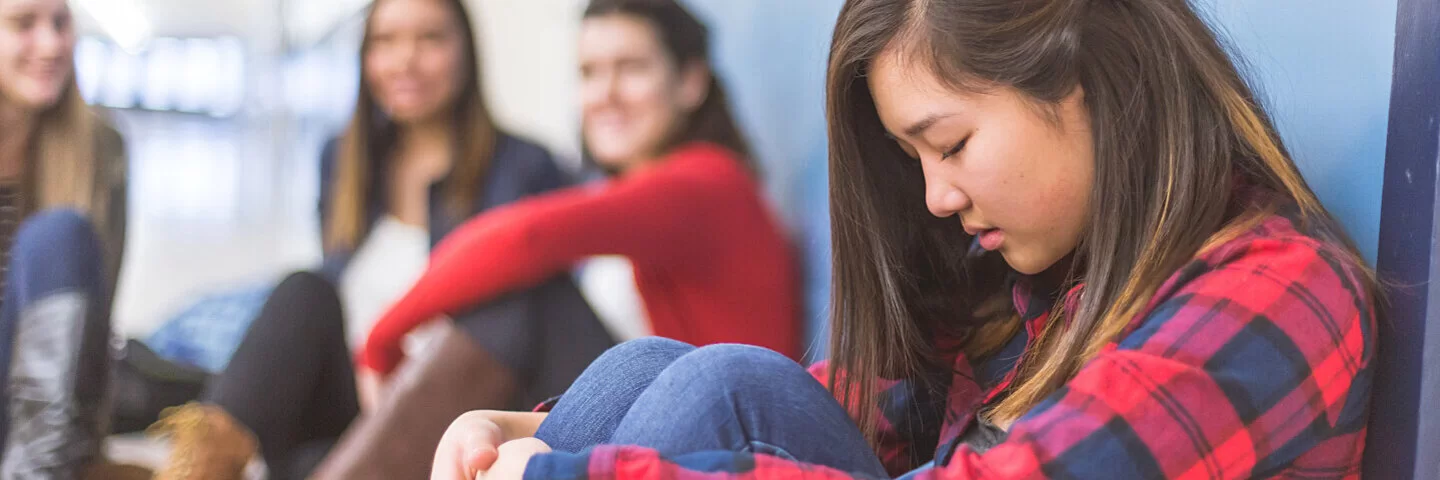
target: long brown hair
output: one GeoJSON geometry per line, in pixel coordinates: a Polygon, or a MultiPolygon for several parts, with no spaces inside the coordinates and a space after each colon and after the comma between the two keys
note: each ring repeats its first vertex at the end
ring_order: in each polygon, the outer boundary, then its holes
{"type": "MultiPolygon", "coordinates": [[[[371,5],[361,46],[360,86],[353,115],[340,141],[325,238],[325,247],[332,250],[354,248],[368,229],[367,206],[383,185],[380,181],[385,171],[381,166],[397,140],[397,126],[379,108],[364,75],[369,50],[376,6],[385,0],[378,0],[371,5]]],[[[483,180],[488,173],[498,134],[481,89],[481,69],[474,30],[468,11],[461,0],[436,0],[448,7],[461,30],[463,85],[454,105],[455,159],[450,173],[441,184],[446,197],[446,213],[457,219],[465,216],[481,193],[483,180]]]]}
{"type": "MultiPolygon", "coordinates": [[[[862,413],[861,425],[873,438],[873,377],[922,378],[926,369],[943,368],[930,341],[941,328],[959,336],[971,357],[987,355],[1019,327],[1002,282],[1009,269],[990,258],[979,265],[965,265],[961,256],[971,240],[953,219],[938,220],[925,211],[921,168],[885,136],[865,76],[878,54],[907,54],[960,92],[1012,86],[1046,113],[1076,88],[1082,88],[1092,129],[1095,166],[1091,203],[1090,222],[1068,267],[1067,285],[1085,285],[1078,303],[1065,322],[1051,322],[1037,340],[1037,347],[1021,361],[1019,378],[987,415],[996,422],[1012,422],[1059,388],[1139,313],[1162,282],[1205,248],[1233,235],[1266,208],[1232,211],[1236,183],[1272,191],[1295,203],[1307,228],[1330,232],[1350,262],[1364,265],[1356,250],[1304,181],[1268,117],[1217,38],[1184,0],[849,0],[841,12],[834,35],[827,83],[834,263],[832,351],[836,370],[846,373],[831,380],[848,406],[862,413]]],[[[1372,275],[1366,286],[1371,294],[1379,292],[1372,275]]]]}
{"type": "MultiPolygon", "coordinates": [[[[631,16],[643,20],[654,28],[664,49],[677,70],[696,63],[710,67],[709,29],[684,7],[674,0],[591,0],[584,12],[584,19],[616,14],[631,16]]],[[[660,150],[667,151],[682,144],[700,141],[713,143],[724,147],[737,154],[752,172],[758,172],[751,157],[752,150],[731,114],[727,95],[714,69],[710,68],[710,80],[705,100],[685,121],[660,150]]]]}

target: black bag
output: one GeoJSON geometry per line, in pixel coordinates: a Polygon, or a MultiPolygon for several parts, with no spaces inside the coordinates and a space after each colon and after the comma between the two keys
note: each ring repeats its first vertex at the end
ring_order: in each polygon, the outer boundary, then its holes
{"type": "Polygon", "coordinates": [[[158,420],[160,413],[164,408],[181,405],[199,399],[211,375],[199,368],[170,361],[161,357],[143,343],[131,338],[118,353],[112,372],[112,384],[114,389],[112,427],[114,433],[126,433],[141,432],[158,420]]]}

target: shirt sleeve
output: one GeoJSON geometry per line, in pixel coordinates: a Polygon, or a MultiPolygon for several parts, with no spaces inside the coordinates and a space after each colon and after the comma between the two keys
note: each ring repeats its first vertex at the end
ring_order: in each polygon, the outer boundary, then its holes
{"type": "MultiPolygon", "coordinates": [[[[875,423],[875,450],[882,464],[889,473],[897,476],[915,468],[924,461],[917,450],[916,439],[909,436],[897,426],[908,419],[890,419],[877,403],[870,417],[875,423]]],[[[881,397],[894,395],[906,398],[916,398],[909,391],[911,383],[877,378],[874,395],[881,397]]],[[[807,371],[828,390],[835,392],[830,382],[830,361],[822,361],[814,364],[807,371]]],[[[846,407],[850,417],[858,423],[861,416],[860,412],[851,407],[846,407]]],[[[916,413],[909,409],[902,409],[906,413],[916,413]]],[[[840,394],[835,396],[840,402],[840,394]]],[[[843,371],[839,376],[844,377],[843,371]]]]}
{"type": "Polygon", "coordinates": [[[710,181],[690,170],[665,165],[629,178],[595,186],[575,187],[498,207],[462,225],[440,242],[432,253],[430,267],[414,285],[374,326],[359,359],[361,364],[384,374],[393,370],[401,360],[400,340],[412,329],[434,317],[490,300],[509,292],[533,286],[572,267],[578,260],[595,255],[624,255],[639,263],[662,265],[674,270],[690,268],[709,241],[697,223],[711,220],[697,217],[696,212],[720,212],[726,195],[710,181]]]}
{"type": "MultiPolygon", "coordinates": [[[[1184,272],[1203,272],[1164,297],[1129,335],[1083,367],[1077,376],[1015,424],[1007,441],[980,456],[963,446],[947,464],[918,473],[919,479],[1150,478],[1234,479],[1272,476],[1295,468],[1329,477],[1357,477],[1374,351],[1374,311],[1346,259],[1319,250],[1303,239],[1253,241],[1225,263],[1191,265],[1184,272]]],[[[731,453],[700,454],[667,459],[650,450],[633,447],[601,447],[585,455],[550,454],[532,458],[525,478],[651,479],[848,478],[851,474],[768,457],[731,453]]]]}

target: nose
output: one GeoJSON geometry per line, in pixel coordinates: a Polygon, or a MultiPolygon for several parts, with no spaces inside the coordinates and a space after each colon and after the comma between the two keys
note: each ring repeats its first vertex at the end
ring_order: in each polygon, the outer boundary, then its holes
{"type": "Polygon", "coordinates": [[[588,75],[584,78],[583,86],[586,103],[592,105],[597,106],[612,103],[615,99],[617,95],[617,83],[615,75],[611,72],[596,72],[588,75]]]}
{"type": "Polygon", "coordinates": [[[612,70],[600,76],[597,87],[600,97],[608,102],[616,99],[618,95],[618,79],[615,72],[612,70]]]}
{"type": "Polygon", "coordinates": [[[942,218],[953,216],[969,208],[971,203],[969,197],[952,180],[954,176],[952,172],[947,171],[935,161],[922,161],[926,189],[925,196],[927,207],[934,216],[942,218]]]}
{"type": "Polygon", "coordinates": [[[413,70],[415,68],[419,58],[419,47],[418,42],[412,40],[408,40],[401,43],[398,54],[400,60],[399,64],[407,71],[413,70]]]}
{"type": "Polygon", "coordinates": [[[43,24],[36,29],[35,45],[37,54],[46,59],[51,59],[56,58],[62,55],[64,51],[64,37],[65,33],[49,22],[40,22],[43,24]]]}

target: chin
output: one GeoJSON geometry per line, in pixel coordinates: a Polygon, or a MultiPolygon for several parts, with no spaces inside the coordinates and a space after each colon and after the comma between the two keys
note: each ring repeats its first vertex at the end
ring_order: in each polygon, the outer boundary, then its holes
{"type": "Polygon", "coordinates": [[[50,92],[46,91],[22,96],[19,103],[21,107],[27,110],[38,112],[47,110],[57,105],[63,93],[59,91],[50,92]]]}
{"type": "Polygon", "coordinates": [[[1044,264],[1022,254],[1012,254],[1002,249],[1000,253],[1008,265],[1018,273],[1025,275],[1037,275],[1047,270],[1054,263],[1048,264],[1044,264]]]}
{"type": "Polygon", "coordinates": [[[607,171],[616,172],[623,171],[627,165],[625,161],[615,157],[603,156],[592,154],[592,158],[596,165],[607,171]]]}
{"type": "Polygon", "coordinates": [[[426,120],[437,114],[439,109],[426,105],[402,105],[394,108],[382,107],[391,120],[398,123],[413,123],[426,120]]]}
{"type": "Polygon", "coordinates": [[[602,166],[611,167],[617,167],[624,163],[626,159],[634,158],[634,152],[628,149],[612,148],[606,148],[603,145],[597,146],[593,143],[588,144],[590,154],[595,161],[602,166]]]}

